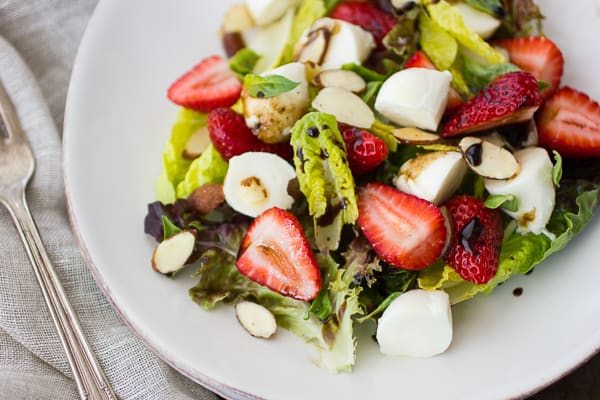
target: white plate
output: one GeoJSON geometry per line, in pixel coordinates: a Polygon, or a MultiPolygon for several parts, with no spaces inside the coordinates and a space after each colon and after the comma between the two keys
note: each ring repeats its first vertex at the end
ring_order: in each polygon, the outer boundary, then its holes
{"type": "MultiPolygon", "coordinates": [[[[187,290],[195,281],[181,276],[171,281],[151,271],[149,260],[154,244],[142,231],[147,202],[153,201],[154,183],[160,168],[161,153],[177,110],[165,97],[166,88],[179,75],[202,58],[221,50],[217,34],[220,17],[231,1],[183,0],[102,0],[94,14],[78,54],[68,98],[64,138],[66,184],[72,220],[91,270],[121,315],[162,358],[193,379],[223,393],[223,385],[242,393],[268,399],[348,399],[383,398],[488,400],[514,398],[536,391],[569,371],[600,348],[600,271],[593,247],[600,243],[600,222],[597,217],[584,235],[529,276],[513,279],[490,295],[454,307],[455,339],[448,353],[429,360],[381,357],[367,330],[360,332],[357,363],[353,373],[334,375],[311,364],[312,348],[286,331],[269,341],[253,339],[239,325],[230,306],[206,313],[188,298],[187,290]],[[525,288],[521,298],[511,293],[515,287],[525,288]]],[[[565,6],[562,0],[539,0],[547,17],[546,33],[560,45],[566,57],[565,82],[579,88],[600,100],[600,53],[596,42],[600,35],[600,10],[595,0],[576,0],[565,6]]],[[[227,397],[244,397],[229,390],[227,397]]]]}

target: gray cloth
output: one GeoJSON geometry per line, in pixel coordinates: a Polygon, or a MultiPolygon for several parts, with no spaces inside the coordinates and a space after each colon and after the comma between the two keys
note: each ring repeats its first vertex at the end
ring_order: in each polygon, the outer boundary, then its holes
{"type": "MultiPolygon", "coordinates": [[[[28,191],[28,200],[51,258],[57,268],[69,297],[80,318],[81,324],[118,396],[123,399],[216,399],[215,395],[185,378],[158,359],[121,321],[97,287],[86,267],[71,233],[66,212],[62,177],[60,131],[55,127],[62,125],[65,98],[72,65],[79,41],[96,0],[0,0],[0,78],[12,97],[37,159],[37,169],[28,191]],[[8,42],[16,47],[25,60],[25,64],[8,42]],[[41,85],[41,93],[34,76],[41,85]]],[[[78,399],[68,364],[22,246],[6,212],[2,208],[0,217],[0,400],[34,399],[78,399]]]]}
{"type": "MultiPolygon", "coordinates": [[[[44,101],[22,89],[25,85],[38,90],[28,69],[8,44],[0,38],[0,75],[16,98],[26,131],[34,148],[38,163],[37,171],[28,191],[29,202],[51,257],[57,268],[86,333],[102,365],[118,396],[123,399],[215,399],[214,395],[188,380],[156,358],[120,321],[88,272],[70,231],[66,214],[62,180],[60,138],[63,117],[65,97],[75,52],[87,21],[97,0],[0,0],[0,34],[17,49],[32,71],[40,86],[44,101]]],[[[0,218],[0,400],[39,399],[77,399],[76,391],[68,365],[22,247],[9,220],[7,213],[1,210],[0,218]]],[[[535,396],[535,400],[580,400],[600,398],[600,355],[557,384],[535,396]]]]}

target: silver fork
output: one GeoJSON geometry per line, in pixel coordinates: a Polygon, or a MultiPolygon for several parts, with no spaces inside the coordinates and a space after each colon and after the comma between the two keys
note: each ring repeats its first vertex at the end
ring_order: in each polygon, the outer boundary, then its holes
{"type": "Polygon", "coordinates": [[[56,272],[46,252],[40,235],[26,203],[25,189],[35,169],[34,156],[24,133],[21,128],[16,112],[4,87],[0,81],[0,113],[2,121],[0,121],[0,201],[8,210],[22,240],[54,323],[67,356],[81,399],[113,400],[117,399],[101,369],[83,333],[75,313],[68,299],[56,272]],[[1,129],[3,120],[5,129],[1,129]]]}

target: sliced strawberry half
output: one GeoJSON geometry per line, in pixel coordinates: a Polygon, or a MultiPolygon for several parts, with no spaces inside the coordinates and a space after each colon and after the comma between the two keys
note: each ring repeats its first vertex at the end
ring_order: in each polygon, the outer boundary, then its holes
{"type": "Polygon", "coordinates": [[[235,103],[240,97],[242,89],[242,85],[238,78],[231,71],[226,61],[221,56],[213,56],[203,60],[192,69],[175,81],[170,87],[167,94],[168,98],[176,104],[184,107],[202,112],[209,112],[214,109],[221,107],[229,107],[235,103]]]}
{"type": "Polygon", "coordinates": [[[305,234],[299,222],[294,215],[287,211],[277,208],[271,208],[257,217],[251,225],[242,242],[236,263],[239,272],[256,282],[282,295],[305,301],[310,301],[316,297],[321,288],[320,270],[305,234]]]}
{"type": "Polygon", "coordinates": [[[378,255],[385,261],[394,266],[412,270],[419,270],[428,266],[441,256],[445,248],[448,235],[444,217],[440,209],[432,203],[412,195],[401,192],[390,186],[373,182],[361,188],[358,195],[358,206],[359,212],[358,223],[364,235],[371,244],[378,255]]]}
{"type": "Polygon", "coordinates": [[[353,1],[347,1],[339,4],[333,11],[331,15],[332,18],[339,19],[360,26],[371,33],[374,37],[380,49],[383,48],[382,42],[384,37],[394,28],[398,21],[395,17],[379,8],[377,4],[373,2],[353,1]]]}
{"type": "Polygon", "coordinates": [[[446,208],[451,216],[454,235],[448,252],[445,257],[446,262],[460,274],[462,278],[476,284],[485,284],[496,275],[499,263],[499,257],[503,234],[503,223],[501,214],[498,209],[485,208],[483,200],[468,196],[456,196],[445,203],[446,208]]]}
{"type": "Polygon", "coordinates": [[[559,87],[563,73],[564,63],[564,58],[559,48],[549,39],[545,37],[525,37],[521,38],[506,39],[494,42],[494,45],[508,50],[510,61],[525,71],[532,73],[538,81],[543,81],[548,83],[552,86],[540,92],[543,98],[547,97],[559,87]]]}
{"type": "Polygon", "coordinates": [[[474,97],[468,101],[448,120],[443,129],[442,136],[446,137],[481,131],[504,125],[522,122],[530,120],[542,103],[538,88],[538,82],[532,74],[526,72],[519,71],[508,73],[497,78],[484,88],[474,97]]]}
{"type": "Polygon", "coordinates": [[[537,117],[537,125],[540,144],[548,149],[558,151],[562,156],[575,158],[590,157],[600,157],[600,105],[585,94],[569,87],[563,87],[557,91],[549,98],[545,102],[537,117]]]}
{"type": "Polygon", "coordinates": [[[351,170],[355,176],[361,176],[373,171],[382,163],[386,160],[389,152],[387,145],[380,139],[367,131],[344,124],[338,124],[346,145],[349,165],[351,170]]]}
{"type": "Polygon", "coordinates": [[[244,117],[228,108],[218,108],[210,112],[208,119],[208,128],[211,141],[216,148],[226,161],[233,157],[251,151],[274,153],[287,160],[292,160],[292,148],[289,143],[285,143],[267,144],[258,139],[247,126],[244,117]]]}
{"type": "MultiPolygon", "coordinates": [[[[404,68],[415,68],[436,69],[435,65],[431,61],[425,54],[424,52],[419,50],[406,62],[404,68]]],[[[450,115],[463,105],[464,101],[460,94],[452,87],[451,87],[449,91],[448,100],[445,112],[446,115],[450,115]]]]}

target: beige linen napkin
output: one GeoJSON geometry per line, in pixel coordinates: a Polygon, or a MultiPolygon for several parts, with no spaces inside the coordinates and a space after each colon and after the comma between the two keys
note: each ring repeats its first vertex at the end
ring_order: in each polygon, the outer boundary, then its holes
{"type": "MultiPolygon", "coordinates": [[[[25,131],[32,145],[37,161],[37,170],[28,190],[29,203],[51,258],[57,269],[70,299],[79,316],[82,326],[118,396],[123,399],[216,399],[215,395],[185,378],[162,362],[124,326],[96,285],[85,265],[71,232],[66,212],[62,175],[61,144],[55,121],[60,125],[71,67],[81,35],[95,4],[94,0],[0,0],[0,78],[13,99],[25,131]],[[34,75],[11,45],[3,37],[16,46],[33,69],[34,75]],[[33,75],[42,83],[43,95],[33,75]]],[[[78,399],[77,394],[66,359],[22,246],[5,210],[0,209],[0,400],[29,400],[78,399]]]]}

